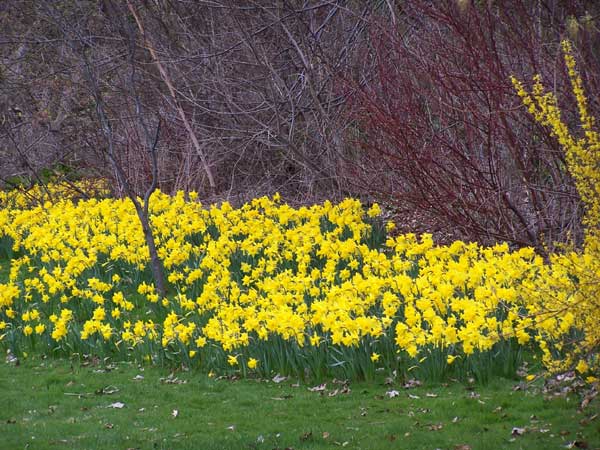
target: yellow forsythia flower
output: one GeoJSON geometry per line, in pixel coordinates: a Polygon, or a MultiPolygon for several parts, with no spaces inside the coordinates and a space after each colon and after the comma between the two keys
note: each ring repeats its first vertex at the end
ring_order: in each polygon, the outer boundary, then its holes
{"type": "Polygon", "coordinates": [[[582,374],[588,371],[589,369],[589,367],[586,361],[582,359],[581,359],[576,366],[576,370],[580,373],[582,374]]]}

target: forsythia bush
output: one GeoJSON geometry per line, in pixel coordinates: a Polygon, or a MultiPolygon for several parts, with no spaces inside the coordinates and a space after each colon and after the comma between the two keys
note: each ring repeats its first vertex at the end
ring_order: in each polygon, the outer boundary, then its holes
{"type": "Polygon", "coordinates": [[[540,76],[535,76],[531,94],[515,77],[512,81],[524,104],[539,123],[549,128],[564,150],[568,168],[575,182],[579,194],[586,207],[584,222],[586,232],[583,251],[552,255],[551,262],[554,272],[547,279],[546,293],[539,300],[539,317],[572,317],[574,326],[579,332],[560,340],[553,340],[555,352],[547,350],[546,363],[551,369],[562,370],[575,365],[580,372],[586,372],[591,365],[597,372],[600,365],[598,350],[600,342],[600,260],[600,136],[596,130],[595,118],[590,115],[581,77],[577,71],[570,42],[562,41],[562,47],[574,96],[577,102],[582,136],[577,138],[562,119],[557,97],[551,92],[545,92],[540,76]]]}

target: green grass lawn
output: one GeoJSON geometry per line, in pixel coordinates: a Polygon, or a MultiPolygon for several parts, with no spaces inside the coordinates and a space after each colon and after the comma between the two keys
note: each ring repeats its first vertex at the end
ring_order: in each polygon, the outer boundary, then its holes
{"type": "Polygon", "coordinates": [[[99,365],[80,365],[67,362],[30,358],[16,367],[0,362],[0,448],[5,449],[310,449],[491,449],[558,449],[575,444],[600,449],[600,418],[592,418],[598,411],[598,401],[594,401],[584,412],[577,412],[577,398],[545,400],[538,387],[531,386],[526,390],[512,391],[514,382],[496,378],[487,385],[468,389],[462,384],[420,386],[413,389],[404,389],[401,384],[351,383],[349,393],[330,394],[344,387],[330,381],[323,392],[309,392],[310,385],[298,384],[292,378],[276,383],[271,380],[214,380],[201,373],[179,371],[169,379],[169,371],[158,368],[139,368],[130,364],[118,364],[106,370],[99,365]],[[393,389],[399,394],[392,398],[385,394],[393,389]],[[512,432],[514,427],[521,428],[522,436],[512,432]]]}

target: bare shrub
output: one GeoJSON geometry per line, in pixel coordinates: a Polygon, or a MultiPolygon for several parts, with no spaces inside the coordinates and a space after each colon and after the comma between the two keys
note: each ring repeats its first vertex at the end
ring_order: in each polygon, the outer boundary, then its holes
{"type": "MultiPolygon", "coordinates": [[[[377,73],[371,80],[353,80],[358,92],[352,103],[360,134],[357,141],[365,151],[362,171],[357,172],[359,179],[382,199],[397,205],[408,205],[434,217],[456,236],[487,242],[505,240],[518,245],[531,245],[542,251],[552,242],[573,238],[580,243],[582,238],[580,200],[565,163],[564,153],[549,130],[538,124],[525,111],[511,86],[510,77],[513,73],[528,79],[536,72],[553,82],[554,92],[568,93],[568,76],[557,60],[559,39],[576,20],[583,22],[583,6],[572,2],[534,2],[515,0],[507,3],[485,2],[427,2],[418,0],[404,4],[403,14],[397,24],[384,23],[372,28],[372,55],[376,59],[377,73]]],[[[594,26],[578,26],[576,36],[588,84],[598,90],[599,60],[592,50],[600,39],[594,26]]],[[[573,121],[576,105],[568,94],[565,99],[568,120],[573,121]]],[[[596,101],[591,107],[596,113],[600,107],[596,101]]]]}

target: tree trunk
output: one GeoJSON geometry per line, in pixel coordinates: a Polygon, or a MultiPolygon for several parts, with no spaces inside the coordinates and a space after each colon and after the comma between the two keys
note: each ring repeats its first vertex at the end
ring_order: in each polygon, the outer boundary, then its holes
{"type": "Polygon", "coordinates": [[[166,293],[164,269],[162,261],[159,256],[157,250],[154,235],[149,221],[149,217],[146,212],[137,201],[134,201],[138,217],[142,225],[144,235],[149,251],[151,268],[156,290],[161,299],[165,297],[166,293]]]}

